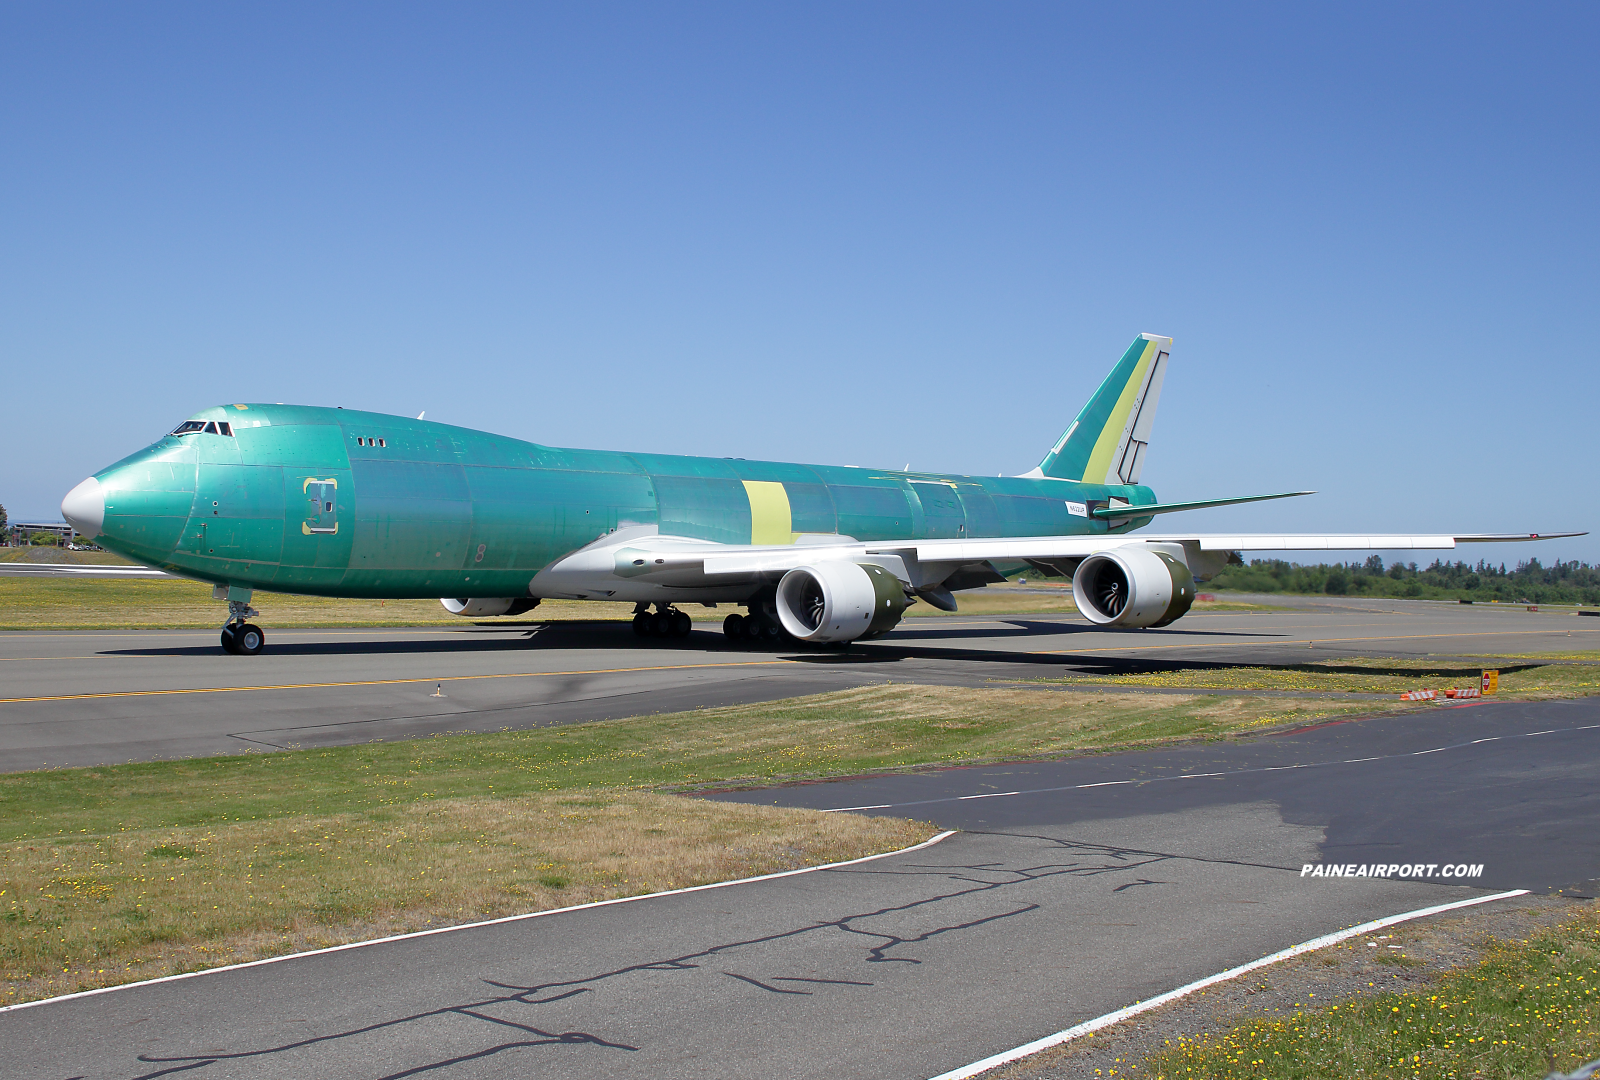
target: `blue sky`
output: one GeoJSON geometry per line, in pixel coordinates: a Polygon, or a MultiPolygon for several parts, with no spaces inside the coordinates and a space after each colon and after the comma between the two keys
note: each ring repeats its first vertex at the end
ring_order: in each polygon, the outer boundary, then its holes
{"type": "MultiPolygon", "coordinates": [[[[12,4],[0,11],[0,364],[6,389],[0,497],[14,518],[55,518],[65,490],[205,406],[232,401],[288,401],[413,414],[552,444],[990,473],[1033,467],[1134,335],[1149,330],[1177,339],[1144,479],[1166,500],[1318,488],[1315,498],[1185,515],[1197,531],[1507,531],[1597,528],[1595,348],[1600,9],[1592,5],[563,4],[113,5],[12,4]]],[[[1600,537],[1492,552],[1598,562],[1600,537]]]]}

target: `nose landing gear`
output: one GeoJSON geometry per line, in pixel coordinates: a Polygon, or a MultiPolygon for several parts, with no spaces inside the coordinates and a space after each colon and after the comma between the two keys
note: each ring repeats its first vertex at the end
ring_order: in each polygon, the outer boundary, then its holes
{"type": "Polygon", "coordinates": [[[257,655],[263,650],[265,642],[264,631],[247,620],[261,614],[246,601],[229,600],[229,617],[221,632],[221,645],[226,652],[236,655],[257,655]]]}

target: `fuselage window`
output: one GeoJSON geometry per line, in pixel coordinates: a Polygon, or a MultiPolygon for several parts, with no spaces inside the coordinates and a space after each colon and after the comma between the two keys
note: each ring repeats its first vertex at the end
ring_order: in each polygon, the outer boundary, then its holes
{"type": "Polygon", "coordinates": [[[186,421],[180,425],[169,434],[179,436],[200,432],[204,430],[205,426],[205,422],[195,421],[186,421]]]}
{"type": "Polygon", "coordinates": [[[232,425],[228,422],[218,422],[219,433],[224,436],[233,437],[232,425]]]}
{"type": "Polygon", "coordinates": [[[386,443],[383,438],[379,438],[378,443],[379,447],[386,447],[386,443]]]}
{"type": "Polygon", "coordinates": [[[217,423],[213,421],[214,422],[207,422],[203,429],[205,433],[219,434],[217,423]]]}

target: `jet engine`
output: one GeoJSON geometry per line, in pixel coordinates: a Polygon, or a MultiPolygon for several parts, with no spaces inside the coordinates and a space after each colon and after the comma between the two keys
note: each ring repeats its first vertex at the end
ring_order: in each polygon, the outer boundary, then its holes
{"type": "Polygon", "coordinates": [[[818,642],[845,642],[884,633],[896,626],[909,602],[899,578],[879,565],[840,560],[798,567],[787,572],[777,585],[776,611],[785,630],[797,639],[818,642]]]}
{"type": "Polygon", "coordinates": [[[539,598],[473,598],[469,599],[441,598],[440,602],[451,613],[462,617],[475,618],[523,614],[538,605],[539,598]]]}
{"type": "Polygon", "coordinates": [[[1073,577],[1073,593],[1078,610],[1093,623],[1122,628],[1160,627],[1171,623],[1189,610],[1195,595],[1192,573],[1183,561],[1164,551],[1142,545],[1127,545],[1095,553],[1082,560],[1073,577]]]}

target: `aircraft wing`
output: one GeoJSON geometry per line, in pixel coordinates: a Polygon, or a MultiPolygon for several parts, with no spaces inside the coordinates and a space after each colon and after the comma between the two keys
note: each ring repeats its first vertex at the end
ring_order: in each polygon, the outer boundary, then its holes
{"type": "Polygon", "coordinates": [[[1252,551],[1452,549],[1463,543],[1508,542],[1540,540],[1587,535],[1583,532],[1550,533],[1464,534],[1259,534],[1135,533],[1114,535],[953,540],[928,540],[864,545],[871,550],[915,548],[919,559],[949,560],[1036,559],[1080,557],[1125,544],[1158,543],[1193,545],[1200,551],[1252,551]]]}
{"type": "Polygon", "coordinates": [[[1002,580],[987,563],[1032,561],[1058,565],[1124,545],[1162,544],[1182,547],[1186,560],[1197,573],[1213,573],[1223,565],[1226,551],[1447,550],[1465,543],[1526,541],[1585,535],[1581,532],[1558,533],[1472,534],[1247,534],[1147,533],[969,539],[896,540],[861,542],[844,537],[833,540],[818,536],[793,545],[729,545],[672,536],[646,535],[613,538],[575,553],[540,574],[552,586],[556,578],[583,582],[572,588],[605,594],[599,578],[634,580],[671,587],[690,588],[778,575],[796,567],[837,560],[877,562],[914,586],[936,585],[966,566],[971,584],[1002,580]]]}

